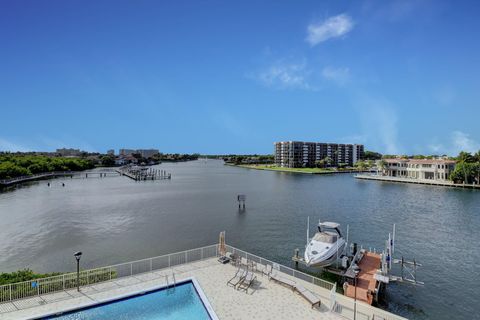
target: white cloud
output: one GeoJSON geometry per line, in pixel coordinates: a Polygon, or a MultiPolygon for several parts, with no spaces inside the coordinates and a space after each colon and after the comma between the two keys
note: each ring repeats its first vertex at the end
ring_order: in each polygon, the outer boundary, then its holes
{"type": "Polygon", "coordinates": [[[428,145],[428,149],[435,154],[437,154],[437,155],[445,151],[445,149],[443,145],[438,143],[432,143],[428,145]]]}
{"type": "Polygon", "coordinates": [[[479,143],[471,138],[470,139],[470,135],[461,131],[454,131],[452,134],[453,150],[457,155],[460,151],[473,152],[471,153],[476,152],[480,150],[480,143],[479,143]]]}
{"type": "Polygon", "coordinates": [[[24,146],[11,141],[0,137],[0,151],[7,151],[14,152],[18,151],[23,152],[30,151],[30,149],[24,146]]]}
{"type": "Polygon", "coordinates": [[[338,68],[328,66],[322,69],[322,76],[326,79],[330,81],[332,81],[339,85],[344,85],[349,81],[350,77],[350,73],[349,68],[344,67],[338,68]]]}
{"type": "Polygon", "coordinates": [[[354,104],[355,104],[359,114],[365,140],[368,141],[368,147],[379,152],[389,154],[400,154],[402,151],[398,144],[397,112],[393,105],[388,100],[380,98],[373,98],[361,95],[355,97],[354,104]]]}
{"type": "Polygon", "coordinates": [[[347,14],[341,14],[336,16],[331,17],[319,23],[315,24],[310,24],[307,29],[307,36],[306,40],[310,45],[314,46],[329,39],[339,37],[345,35],[353,29],[354,23],[352,19],[347,14]]]}
{"type": "Polygon", "coordinates": [[[271,66],[267,69],[259,73],[255,78],[264,84],[270,87],[285,89],[285,88],[289,88],[312,89],[307,80],[309,73],[310,73],[306,66],[306,62],[298,63],[286,63],[280,62],[271,66]]]}
{"type": "Polygon", "coordinates": [[[433,142],[427,145],[428,150],[429,150],[435,154],[446,154],[452,156],[456,156],[462,151],[474,153],[480,150],[480,143],[469,136],[471,135],[461,131],[457,130],[450,133],[448,139],[444,139],[444,143],[439,143],[437,138],[434,139],[433,142]]]}

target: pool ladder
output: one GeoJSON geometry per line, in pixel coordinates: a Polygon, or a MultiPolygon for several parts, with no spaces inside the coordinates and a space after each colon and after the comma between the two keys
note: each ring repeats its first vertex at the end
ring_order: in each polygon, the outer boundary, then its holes
{"type": "Polygon", "coordinates": [[[165,276],[167,284],[167,290],[171,289],[171,287],[173,284],[173,291],[175,290],[176,284],[176,280],[174,272],[172,270],[171,277],[173,281],[172,285],[170,284],[169,280],[169,276],[168,274],[166,275],[165,276]]]}

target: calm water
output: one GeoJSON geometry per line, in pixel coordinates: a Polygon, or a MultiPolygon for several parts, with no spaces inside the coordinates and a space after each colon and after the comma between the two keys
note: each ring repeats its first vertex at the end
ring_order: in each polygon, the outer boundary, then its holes
{"type": "Polygon", "coordinates": [[[414,257],[423,264],[418,277],[427,284],[423,287],[390,285],[388,289],[389,310],[414,319],[470,319],[478,316],[480,295],[480,192],[475,191],[416,185],[408,185],[356,180],[351,175],[323,176],[303,175],[251,170],[226,166],[220,161],[211,160],[174,164],[163,164],[158,167],[172,173],[172,181],[136,182],[124,177],[52,180],[52,188],[44,181],[0,194],[0,271],[9,271],[27,267],[39,272],[73,271],[75,267],[74,251],[83,250],[82,267],[92,267],[128,261],[216,243],[219,231],[226,230],[227,243],[288,265],[294,249],[305,246],[307,215],[313,221],[318,219],[338,221],[346,231],[346,224],[350,224],[350,239],[369,247],[382,248],[393,223],[397,224],[396,256],[414,257]],[[247,212],[240,213],[237,208],[236,195],[242,193],[247,195],[247,212]]]}
{"type": "Polygon", "coordinates": [[[111,319],[122,320],[205,320],[211,319],[191,281],[183,284],[178,285],[173,289],[166,289],[114,302],[51,318],[49,319],[72,320],[107,320],[111,319]]]}

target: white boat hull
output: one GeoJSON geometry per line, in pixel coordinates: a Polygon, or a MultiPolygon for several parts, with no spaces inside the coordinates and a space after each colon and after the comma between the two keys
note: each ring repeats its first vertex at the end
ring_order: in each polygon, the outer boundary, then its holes
{"type": "Polygon", "coordinates": [[[345,246],[345,242],[343,239],[339,239],[336,244],[327,250],[321,252],[313,253],[316,252],[315,247],[315,243],[313,243],[313,247],[310,243],[305,252],[305,261],[307,266],[312,267],[326,267],[331,265],[336,262],[343,252],[345,246]]]}

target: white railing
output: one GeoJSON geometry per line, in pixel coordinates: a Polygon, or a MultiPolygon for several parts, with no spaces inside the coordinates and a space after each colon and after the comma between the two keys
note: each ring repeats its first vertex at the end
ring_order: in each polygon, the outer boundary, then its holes
{"type": "MultiPolygon", "coordinates": [[[[216,244],[195,249],[129,262],[93,269],[80,271],[79,286],[86,286],[112,280],[163,269],[218,256],[220,245],[216,244]]],[[[361,319],[372,320],[376,319],[393,320],[404,320],[404,318],[385,311],[357,301],[356,312],[356,317],[353,316],[354,300],[345,296],[336,293],[337,287],[336,283],[332,283],[261,257],[226,244],[226,251],[255,262],[262,265],[279,265],[279,271],[294,277],[308,282],[330,291],[330,310],[343,316],[348,319],[361,319]]],[[[0,286],[0,303],[72,289],[77,288],[77,273],[74,272],[55,276],[4,285],[0,286]]]]}
{"type": "MultiPolygon", "coordinates": [[[[204,247],[176,253],[119,264],[94,269],[84,270],[80,272],[79,281],[80,286],[89,285],[120,278],[171,267],[208,258],[214,257],[218,255],[218,245],[212,245],[204,247]]],[[[0,303],[66,290],[76,288],[77,286],[77,273],[68,273],[61,275],[38,279],[4,285],[0,286],[0,303]]]]}
{"type": "MultiPolygon", "coordinates": [[[[348,319],[356,319],[373,320],[377,319],[392,320],[406,320],[404,318],[367,304],[357,301],[356,314],[354,317],[354,307],[353,309],[354,300],[336,292],[337,290],[337,284],[319,278],[291,268],[283,265],[279,265],[279,271],[294,277],[314,284],[330,291],[329,299],[330,305],[329,303],[330,311],[341,315],[348,319]]],[[[227,245],[226,248],[228,252],[234,253],[249,260],[252,260],[259,264],[265,265],[269,264],[270,265],[278,264],[272,261],[247,252],[232,246],[227,245]]]]}
{"type": "Polygon", "coordinates": [[[335,307],[336,299],[336,288],[337,290],[336,282],[330,291],[330,310],[333,311],[335,307]]]}
{"type": "MultiPolygon", "coordinates": [[[[331,290],[335,285],[335,284],[302,272],[283,265],[279,265],[279,271],[294,277],[311,283],[319,286],[328,290],[331,290]]],[[[265,265],[270,265],[273,267],[274,264],[279,264],[272,261],[258,256],[236,248],[232,246],[226,245],[227,251],[237,254],[241,257],[254,261],[258,264],[265,265]]]]}

